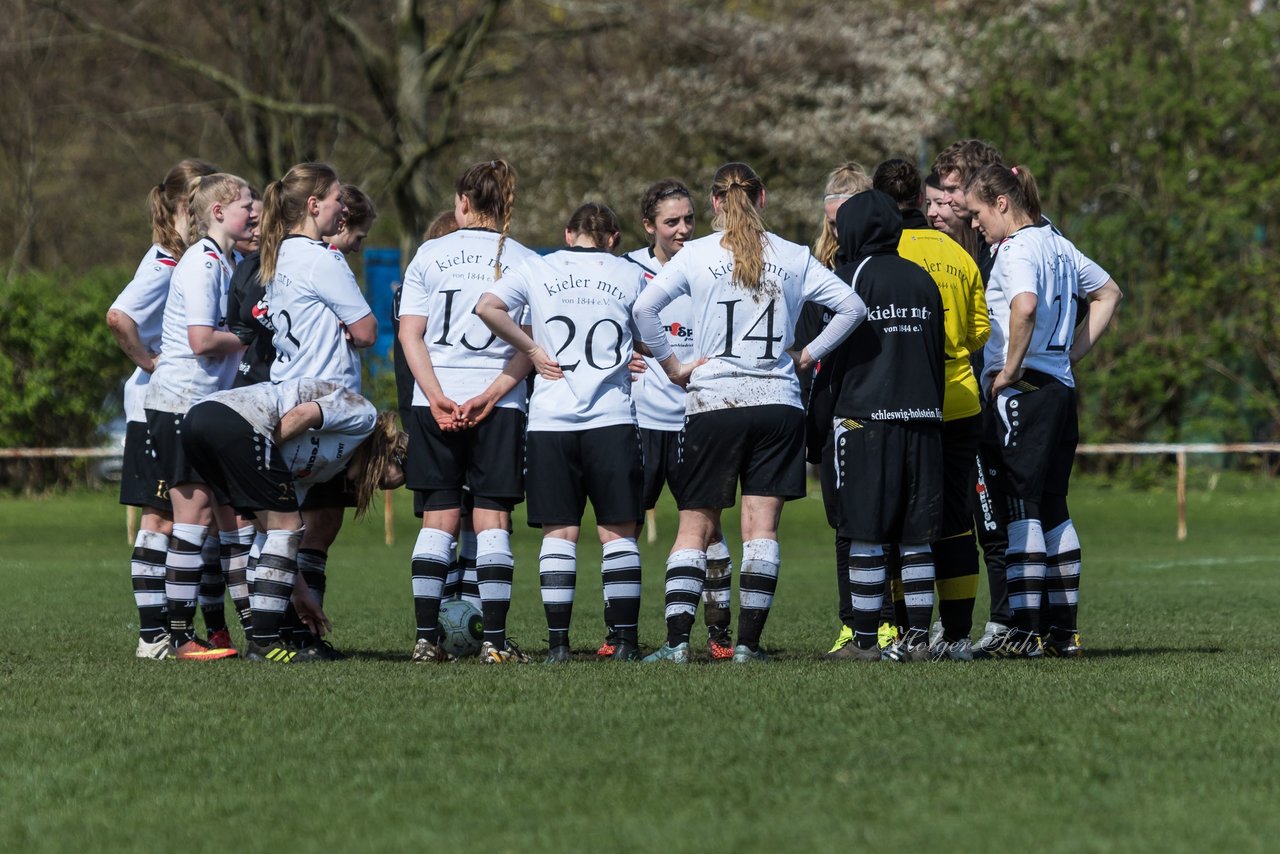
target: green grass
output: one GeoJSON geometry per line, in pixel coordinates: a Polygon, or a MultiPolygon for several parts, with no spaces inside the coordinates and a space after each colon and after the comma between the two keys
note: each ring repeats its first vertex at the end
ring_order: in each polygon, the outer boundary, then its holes
{"type": "MultiPolygon", "coordinates": [[[[1273,481],[1225,478],[1210,492],[1197,476],[1190,496],[1190,539],[1177,543],[1172,492],[1137,492],[1085,479],[1072,497],[1085,555],[1083,623],[1090,655],[1085,660],[859,667],[818,662],[836,632],[829,535],[816,499],[789,504],[783,523],[783,567],[777,604],[764,638],[777,660],[768,666],[643,667],[592,662],[584,653],[601,639],[597,551],[583,546],[574,640],[584,659],[565,667],[410,666],[413,626],[407,562],[416,526],[406,495],[397,496],[397,544],[384,547],[380,520],[349,524],[331,558],[329,603],[338,646],[356,655],[347,662],[288,671],[232,661],[197,665],[134,661],[135,628],[121,510],[106,492],[0,502],[0,850],[342,851],[347,850],[595,851],[940,850],[1268,850],[1280,833],[1280,727],[1274,713],[1280,673],[1275,615],[1275,521],[1280,503],[1273,481]]],[[[536,583],[536,534],[519,524],[511,632],[535,653],[546,647],[536,583]]],[[[661,643],[661,547],[647,548],[642,642],[661,643]]],[[[663,505],[660,541],[674,534],[674,513],[663,505]]]]}

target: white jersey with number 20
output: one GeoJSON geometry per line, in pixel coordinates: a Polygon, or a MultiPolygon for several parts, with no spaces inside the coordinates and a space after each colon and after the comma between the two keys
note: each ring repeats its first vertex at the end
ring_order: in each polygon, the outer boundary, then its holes
{"type": "Polygon", "coordinates": [[[521,262],[488,289],[513,311],[529,306],[534,341],[559,364],[565,376],[552,381],[537,376],[530,401],[528,429],[532,431],[573,431],[633,423],[629,362],[634,349],[631,310],[644,282],[644,270],[635,264],[602,250],[571,248],[521,262]]]}

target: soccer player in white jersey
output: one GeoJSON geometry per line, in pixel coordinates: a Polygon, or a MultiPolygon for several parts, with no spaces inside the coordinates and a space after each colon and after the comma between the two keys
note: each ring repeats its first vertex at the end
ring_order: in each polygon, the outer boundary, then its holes
{"type": "Polygon", "coordinates": [[[529,404],[526,461],[528,522],[544,531],[540,555],[541,592],[549,630],[549,664],[570,661],[569,631],[576,578],[576,550],[586,500],[590,499],[603,552],[601,568],[605,601],[616,637],[615,660],[639,660],[638,621],[640,607],[641,565],[636,538],[643,516],[641,447],[632,408],[630,363],[634,347],[631,310],[644,282],[643,269],[611,254],[621,232],[616,215],[604,205],[587,202],[572,214],[564,233],[569,248],[516,265],[479,300],[474,312],[500,337],[529,358],[538,372],[529,404]],[[533,336],[524,332],[513,316],[528,306],[533,336]]]}
{"type": "MultiPolygon", "coordinates": [[[[651,511],[674,470],[679,436],[685,421],[685,389],[669,381],[660,365],[649,356],[644,356],[647,370],[640,374],[633,389],[633,399],[642,442],[644,465],[644,501],[646,511],[651,511]]],[[[650,237],[650,244],[624,256],[642,267],[647,284],[694,234],[695,213],[688,187],[672,177],[654,182],[641,197],[642,226],[650,237]]],[[[707,648],[713,660],[732,659],[730,600],[733,562],[722,532],[718,530],[707,551],[707,572],[703,595],[704,617],[708,629],[707,648]]],[[[690,299],[682,295],[663,309],[660,317],[674,353],[684,362],[692,357],[695,332],[690,299]]],[[[612,656],[616,642],[606,607],[606,623],[611,633],[597,653],[612,656]]]]}
{"type": "MultiPolygon", "coordinates": [[[[263,245],[259,275],[264,291],[275,356],[269,368],[272,381],[306,377],[336,380],[358,394],[361,389],[361,349],[371,346],[377,338],[377,322],[344,256],[358,250],[376,215],[370,199],[358,188],[341,184],[335,171],[324,163],[297,164],[280,180],[268,186],[264,199],[263,245]]],[[[298,556],[299,565],[317,599],[324,604],[328,551],[341,529],[345,507],[355,506],[348,480],[338,476],[311,489],[301,507],[306,526],[298,556]]],[[[320,645],[328,654],[341,655],[302,628],[291,613],[284,632],[287,640],[300,646],[320,645]]]]}
{"type": "Polygon", "coordinates": [[[352,481],[357,494],[356,517],[363,515],[376,488],[393,488],[404,481],[400,466],[405,442],[395,426],[395,413],[377,414],[371,403],[334,380],[297,379],[280,382],[266,382],[217,392],[193,406],[183,421],[183,448],[190,461],[222,503],[248,518],[256,517],[267,534],[255,571],[252,600],[254,636],[246,645],[247,659],[277,663],[303,663],[328,660],[321,647],[286,645],[280,638],[281,621],[291,600],[309,627],[322,636],[330,627],[320,602],[314,598],[299,570],[297,556],[304,522],[298,510],[307,490],[336,476],[352,481]]]}
{"type": "Polygon", "coordinates": [[[990,403],[985,412],[982,458],[998,512],[1004,514],[1009,540],[1005,568],[1014,627],[1002,644],[989,654],[996,657],[1038,657],[1044,653],[1073,657],[1081,655],[1077,623],[1081,547],[1065,501],[1078,437],[1077,412],[1073,366],[1088,353],[1107,327],[1122,296],[1117,284],[1042,218],[1035,179],[1026,167],[991,164],[980,169],[966,184],[965,205],[972,212],[975,226],[998,251],[986,293],[992,324],[980,384],[990,403]],[[1090,311],[1080,331],[1076,331],[1077,299],[1087,299],[1090,311]],[[1041,623],[1041,598],[1047,594],[1046,625],[1041,623]]]}
{"type": "Polygon", "coordinates": [[[739,583],[739,626],[733,661],[742,663],[766,660],[758,645],[776,587],[780,556],[776,533],[784,501],[805,496],[804,420],[795,368],[807,368],[845,338],[865,315],[865,306],[854,292],[801,247],[766,231],[759,212],[766,200],[762,181],[748,165],[730,162],[717,171],[710,192],[717,233],[688,243],[657,275],[638,300],[633,314],[644,342],[672,381],[687,388],[687,417],[681,439],[674,492],[680,513],[680,528],[667,564],[666,591],[667,642],[646,660],[686,663],[689,659],[688,637],[705,578],[706,552],[725,508],[732,506],[741,481],[743,554],[739,583]],[[661,309],[683,293],[692,297],[696,335],[694,359],[683,363],[672,351],[660,318],[661,309]],[[804,301],[818,302],[836,312],[831,322],[801,353],[791,351],[797,317],[804,301]]]}
{"type": "Polygon", "coordinates": [[[407,486],[421,494],[422,526],[413,550],[412,569],[417,635],[412,660],[440,662],[448,659],[439,645],[438,607],[460,531],[464,486],[470,491],[476,535],[476,569],[484,619],[481,660],[495,665],[529,660],[505,636],[513,572],[510,513],[523,498],[526,377],[531,369],[529,360],[497,336],[472,312],[477,302],[509,268],[534,254],[508,237],[516,185],[515,171],[504,160],[491,160],[469,167],[455,183],[455,214],[459,231],[422,244],[403,276],[399,339],[414,380],[407,486]]]}
{"type": "Polygon", "coordinates": [[[269,184],[265,192],[260,277],[265,284],[268,309],[275,332],[273,340],[278,355],[270,368],[272,381],[306,377],[338,380],[358,394],[361,387],[361,362],[358,350],[373,345],[377,335],[377,322],[341,251],[331,248],[323,236],[338,233],[346,209],[341,199],[341,185],[335,171],[324,163],[297,164],[280,180],[269,184]]]}
{"type": "Polygon", "coordinates": [[[187,244],[187,204],[191,180],[218,171],[212,164],[190,158],[174,166],[148,196],[153,242],[132,278],[107,311],[106,320],[121,349],[137,367],[125,384],[124,399],[127,426],[121,481],[120,504],[143,508],[130,562],[135,602],[139,615],[139,636],[136,657],[147,659],[165,659],[171,651],[164,620],[164,565],[172,523],[172,507],[166,492],[156,492],[156,477],[149,472],[154,463],[149,447],[144,406],[145,392],[160,353],[163,315],[172,273],[187,244]]]}
{"type": "MultiPolygon", "coordinates": [[[[220,172],[193,180],[188,204],[190,245],[173,272],[163,318],[161,355],[146,391],[145,412],[156,461],[156,492],[167,490],[172,503],[174,523],[166,557],[166,595],[172,656],[189,661],[234,656],[230,648],[212,647],[195,636],[193,621],[203,565],[201,550],[215,515],[213,495],[185,456],[181,443],[181,419],[191,406],[209,394],[232,386],[242,345],[226,324],[226,305],[232,266],[227,254],[234,242],[248,238],[256,224],[249,187],[243,179],[220,172]]],[[[216,508],[220,531],[240,530],[228,508],[216,508]]]]}

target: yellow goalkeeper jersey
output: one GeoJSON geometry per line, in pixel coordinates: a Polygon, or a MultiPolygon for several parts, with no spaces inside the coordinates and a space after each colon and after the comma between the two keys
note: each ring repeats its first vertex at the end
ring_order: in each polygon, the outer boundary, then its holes
{"type": "Polygon", "coordinates": [[[943,232],[927,227],[913,227],[924,218],[915,211],[904,211],[904,226],[898,247],[899,255],[918,264],[928,272],[939,287],[945,314],[946,357],[943,420],[948,421],[975,415],[980,412],[979,388],[970,363],[970,354],[983,346],[990,334],[990,325],[981,274],[973,258],[957,243],[943,232]]]}

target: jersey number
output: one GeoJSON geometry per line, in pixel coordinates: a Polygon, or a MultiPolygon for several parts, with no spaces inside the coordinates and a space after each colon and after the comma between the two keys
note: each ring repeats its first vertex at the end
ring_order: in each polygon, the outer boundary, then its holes
{"type": "MultiPolygon", "coordinates": [[[[433,343],[440,346],[453,346],[448,339],[451,329],[451,317],[455,294],[459,293],[460,289],[442,291],[445,296],[445,304],[442,335],[433,343]]],[[[481,346],[476,346],[467,341],[464,332],[458,343],[470,350],[478,352],[486,349],[496,341],[496,334],[491,333],[490,337],[481,346]]]]}
{"type": "MultiPolygon", "coordinates": [[[[285,340],[292,344],[296,353],[300,348],[300,342],[291,334],[292,320],[287,310],[281,310],[276,316],[284,322],[275,325],[277,335],[283,334],[285,340]]],[[[283,351],[277,347],[277,357],[279,361],[284,362],[291,360],[292,355],[283,351]]]]}
{"type": "MultiPolygon", "coordinates": [[[[753,341],[765,343],[764,359],[772,360],[777,358],[774,351],[774,342],[780,343],[784,340],[782,334],[774,335],[775,325],[775,311],[776,299],[771,299],[765,308],[742,337],[742,342],[753,341]],[[756,334],[762,323],[766,324],[763,335],[756,334]]],[[[723,358],[736,358],[737,354],[733,352],[734,342],[733,338],[735,307],[743,300],[732,300],[717,303],[726,307],[726,343],[725,350],[717,356],[723,358]]]]}
{"type": "MultiPolygon", "coordinates": [[[[596,321],[589,329],[584,340],[584,355],[590,367],[599,370],[610,370],[621,365],[623,360],[622,351],[624,332],[621,326],[617,321],[607,318],[596,321]],[[608,364],[596,363],[594,349],[596,332],[603,325],[612,326],[615,340],[611,346],[612,363],[608,364]]],[[[556,351],[557,359],[572,343],[576,335],[576,326],[570,317],[559,315],[548,318],[548,322],[559,322],[564,325],[568,333],[565,340],[556,351]]],[[[560,364],[561,369],[565,371],[573,371],[581,364],[581,360],[572,364],[560,364]]]]}

